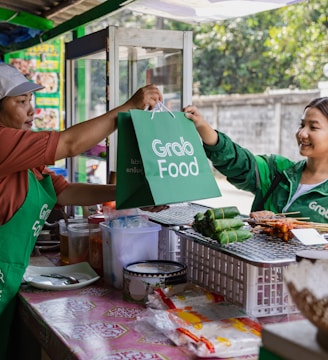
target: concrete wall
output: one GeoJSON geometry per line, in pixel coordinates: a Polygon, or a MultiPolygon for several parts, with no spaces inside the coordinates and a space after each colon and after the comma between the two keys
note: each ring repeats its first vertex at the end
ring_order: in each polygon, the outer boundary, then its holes
{"type": "Polygon", "coordinates": [[[264,154],[275,153],[280,154],[295,160],[300,159],[298,152],[295,136],[295,132],[299,125],[303,110],[306,104],[314,98],[320,96],[320,90],[303,91],[293,90],[283,90],[285,91],[269,92],[261,94],[239,95],[193,96],[193,105],[197,106],[207,121],[215,128],[225,133],[229,136],[236,142],[256,154],[264,154]]]}

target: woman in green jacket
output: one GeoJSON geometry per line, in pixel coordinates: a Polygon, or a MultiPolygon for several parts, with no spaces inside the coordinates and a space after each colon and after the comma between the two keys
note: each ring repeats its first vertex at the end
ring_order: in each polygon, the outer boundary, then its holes
{"type": "Polygon", "coordinates": [[[185,106],[185,116],[193,121],[202,139],[205,151],[215,168],[224,175],[231,184],[240,189],[251,192],[255,195],[251,211],[264,210],[269,210],[275,213],[292,212],[299,212],[301,217],[308,217],[310,221],[324,223],[328,221],[328,97],[313,99],[305,108],[296,133],[296,139],[299,149],[299,153],[306,159],[298,161],[293,161],[280,155],[254,155],[248,150],[235,143],[226,135],[213,129],[205,120],[195,106],[185,106]],[[265,197],[273,183],[276,184],[269,196],[265,197]]]}

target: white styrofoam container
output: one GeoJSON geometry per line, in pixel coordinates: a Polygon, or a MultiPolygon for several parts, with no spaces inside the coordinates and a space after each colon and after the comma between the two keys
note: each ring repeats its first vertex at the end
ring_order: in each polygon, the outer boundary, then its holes
{"type": "Polygon", "coordinates": [[[128,264],[139,261],[152,260],[158,260],[158,244],[159,232],[161,229],[161,225],[149,221],[146,226],[131,228],[111,228],[104,222],[100,223],[103,236],[103,258],[104,278],[105,282],[119,289],[123,289],[123,268],[128,264]]]}

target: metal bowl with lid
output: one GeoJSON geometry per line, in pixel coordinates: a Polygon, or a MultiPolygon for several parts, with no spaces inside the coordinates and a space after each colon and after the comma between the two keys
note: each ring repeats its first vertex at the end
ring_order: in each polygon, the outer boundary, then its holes
{"type": "Polygon", "coordinates": [[[187,282],[187,267],[185,264],[173,261],[161,260],[146,260],[128,264],[128,265],[123,268],[123,296],[126,301],[144,303],[147,299],[147,295],[153,292],[155,288],[164,288],[170,285],[178,284],[187,282]]]}

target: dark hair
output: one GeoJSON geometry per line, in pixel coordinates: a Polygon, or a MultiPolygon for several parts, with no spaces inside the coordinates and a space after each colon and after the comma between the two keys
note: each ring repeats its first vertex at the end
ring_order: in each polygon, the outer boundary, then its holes
{"type": "Polygon", "coordinates": [[[316,98],[311,101],[304,109],[304,111],[308,108],[317,108],[324,116],[328,118],[328,97],[319,97],[321,98],[316,98]]]}

